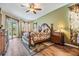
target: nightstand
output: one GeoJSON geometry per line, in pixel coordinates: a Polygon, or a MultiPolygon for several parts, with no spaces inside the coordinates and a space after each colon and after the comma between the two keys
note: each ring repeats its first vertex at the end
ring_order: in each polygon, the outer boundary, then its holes
{"type": "Polygon", "coordinates": [[[58,44],[64,45],[64,33],[60,32],[53,32],[51,35],[51,42],[58,44]]]}

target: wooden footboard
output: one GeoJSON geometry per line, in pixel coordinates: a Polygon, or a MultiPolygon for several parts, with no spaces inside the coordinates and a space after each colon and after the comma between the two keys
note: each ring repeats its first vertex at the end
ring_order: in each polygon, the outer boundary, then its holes
{"type": "Polygon", "coordinates": [[[43,42],[49,40],[50,36],[50,33],[44,33],[40,32],[38,33],[34,33],[30,35],[30,38],[31,42],[29,43],[35,44],[43,42]]]}

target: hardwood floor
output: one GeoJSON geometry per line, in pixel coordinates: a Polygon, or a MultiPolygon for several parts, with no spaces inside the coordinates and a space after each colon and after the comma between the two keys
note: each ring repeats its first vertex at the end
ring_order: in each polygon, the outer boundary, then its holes
{"type": "MultiPolygon", "coordinates": [[[[54,44],[45,49],[33,56],[79,56],[79,49],[70,47],[68,46],[63,46],[54,44]]],[[[8,50],[5,56],[29,56],[30,55],[28,51],[23,45],[20,39],[16,38],[15,39],[9,40],[9,45],[8,50]]]]}
{"type": "Polygon", "coordinates": [[[10,40],[9,41],[9,45],[8,50],[6,54],[6,56],[25,56],[29,55],[29,53],[26,48],[25,48],[21,42],[21,40],[17,38],[10,40]]]}
{"type": "Polygon", "coordinates": [[[37,54],[37,55],[50,56],[79,56],[79,48],[75,48],[67,46],[62,46],[54,44],[54,45],[51,46],[46,49],[45,49],[37,54]]]}

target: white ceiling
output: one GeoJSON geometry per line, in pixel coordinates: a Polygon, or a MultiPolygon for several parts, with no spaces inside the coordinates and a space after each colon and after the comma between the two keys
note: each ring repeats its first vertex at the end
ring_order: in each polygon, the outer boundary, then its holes
{"type": "Polygon", "coordinates": [[[20,18],[26,20],[24,21],[34,20],[46,14],[59,8],[65,5],[67,5],[67,2],[66,4],[64,3],[41,3],[40,6],[42,9],[41,11],[37,11],[37,14],[34,14],[31,12],[26,13],[25,10],[26,12],[26,8],[25,7],[21,7],[21,3],[0,3],[0,8],[1,8],[7,12],[20,18]]]}

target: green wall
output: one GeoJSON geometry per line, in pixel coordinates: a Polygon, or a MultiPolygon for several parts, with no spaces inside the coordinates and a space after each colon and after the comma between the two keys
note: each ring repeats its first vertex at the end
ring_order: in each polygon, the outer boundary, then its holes
{"type": "Polygon", "coordinates": [[[36,23],[36,21],[38,25],[41,25],[43,23],[47,23],[50,27],[50,24],[53,24],[54,26],[54,30],[58,30],[59,25],[62,26],[63,26],[63,31],[65,34],[65,41],[68,43],[70,43],[70,33],[69,29],[68,16],[68,6],[63,6],[65,7],[62,7],[58,9],[47,14],[33,21],[33,23],[36,23]]]}

